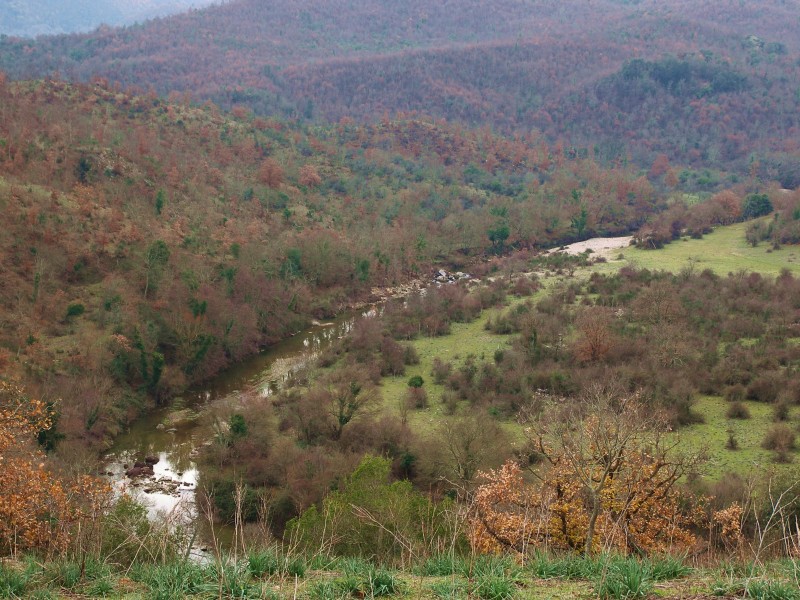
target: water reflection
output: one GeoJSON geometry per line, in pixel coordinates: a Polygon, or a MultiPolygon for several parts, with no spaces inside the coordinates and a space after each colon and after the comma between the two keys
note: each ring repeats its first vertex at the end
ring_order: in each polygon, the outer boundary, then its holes
{"type": "MultiPolygon", "coordinates": [[[[206,383],[188,391],[184,397],[176,399],[171,407],[157,410],[133,423],[127,431],[118,437],[112,450],[106,457],[105,472],[118,490],[130,493],[147,505],[151,516],[167,513],[187,512],[195,516],[194,496],[199,474],[195,459],[201,447],[214,437],[211,426],[198,417],[210,407],[235,397],[244,390],[258,389],[264,397],[277,393],[295,374],[338,339],[350,332],[355,321],[354,315],[347,315],[330,322],[318,323],[308,330],[273,346],[256,356],[235,366],[206,383]],[[157,457],[152,476],[131,479],[125,475],[126,471],[148,457],[157,457]]],[[[379,310],[373,307],[361,313],[366,317],[377,315],[379,310]]]]}

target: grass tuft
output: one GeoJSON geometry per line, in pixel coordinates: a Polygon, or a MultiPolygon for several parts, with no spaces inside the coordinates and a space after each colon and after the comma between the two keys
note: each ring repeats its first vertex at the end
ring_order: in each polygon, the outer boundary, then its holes
{"type": "Polygon", "coordinates": [[[608,570],[595,581],[595,591],[601,599],[630,600],[646,597],[652,589],[653,581],[647,565],[632,559],[627,560],[613,561],[609,564],[608,570]]]}

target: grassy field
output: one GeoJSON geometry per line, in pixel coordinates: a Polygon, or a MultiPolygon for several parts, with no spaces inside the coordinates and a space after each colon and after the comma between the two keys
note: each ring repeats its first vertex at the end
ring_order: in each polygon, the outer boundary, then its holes
{"type": "MultiPolygon", "coordinates": [[[[784,267],[800,274],[800,249],[791,246],[768,252],[766,243],[753,248],[744,240],[745,223],[721,228],[699,240],[677,241],[660,250],[641,250],[629,247],[621,251],[623,257],[575,271],[575,278],[584,278],[594,271],[611,273],[624,266],[675,271],[688,267],[701,271],[709,268],[721,275],[745,269],[776,276],[784,267]]],[[[767,430],[773,425],[771,405],[753,402],[745,402],[752,417],[746,421],[726,418],[727,402],[720,398],[700,397],[694,408],[706,422],[685,428],[679,433],[689,450],[706,449],[709,459],[703,474],[709,481],[717,481],[727,473],[734,472],[744,476],[755,471],[797,472],[794,464],[776,464],[773,452],[761,448],[767,430]],[[737,451],[726,448],[730,429],[738,444],[737,451]]],[[[438,425],[445,414],[441,399],[444,386],[433,384],[431,373],[434,358],[452,362],[456,368],[470,355],[479,361],[491,360],[496,350],[506,347],[513,336],[496,335],[486,330],[484,326],[492,315],[507,308],[486,310],[476,321],[466,324],[454,324],[449,335],[436,338],[420,338],[412,342],[419,355],[420,364],[408,367],[405,376],[384,378],[382,382],[385,409],[399,413],[409,378],[418,374],[424,378],[429,404],[427,409],[409,411],[408,422],[415,431],[427,433],[438,425]]],[[[552,275],[540,277],[544,287],[533,297],[534,301],[548,292],[561,278],[552,275]]],[[[513,421],[503,425],[515,437],[521,434],[519,428],[513,421]]],[[[793,407],[789,423],[797,423],[800,419],[800,408],[793,407]]],[[[523,302],[524,298],[510,297],[509,303],[523,302]]],[[[796,450],[789,455],[800,459],[796,450]]]]}
{"type": "MultiPolygon", "coordinates": [[[[715,397],[701,397],[695,405],[695,411],[705,419],[704,423],[684,427],[679,434],[683,444],[692,449],[706,449],[708,458],[703,475],[711,481],[720,480],[726,473],[735,473],[744,477],[753,472],[763,473],[773,470],[776,474],[793,472],[800,474],[797,464],[798,456],[797,451],[791,452],[789,456],[795,460],[791,463],[781,465],[775,462],[773,452],[764,449],[761,445],[767,432],[773,425],[773,406],[765,403],[746,401],[742,403],[749,409],[750,419],[731,419],[725,416],[730,404],[723,399],[715,397]],[[730,430],[738,444],[738,449],[732,450],[726,447],[730,430]]],[[[797,423],[800,416],[800,408],[792,407],[788,423],[797,423]]]]}
{"type": "Polygon", "coordinates": [[[631,247],[618,252],[625,258],[619,259],[616,254],[607,264],[597,265],[594,269],[604,272],[613,271],[623,266],[671,271],[676,273],[685,268],[691,268],[699,272],[705,269],[710,269],[718,274],[723,275],[741,270],[756,271],[766,275],[777,275],[784,268],[796,274],[800,272],[800,247],[786,246],[774,251],[770,244],[762,243],[754,248],[745,241],[745,231],[748,223],[739,223],[725,227],[720,227],[700,240],[688,239],[676,241],[659,250],[643,250],[631,247]]]}

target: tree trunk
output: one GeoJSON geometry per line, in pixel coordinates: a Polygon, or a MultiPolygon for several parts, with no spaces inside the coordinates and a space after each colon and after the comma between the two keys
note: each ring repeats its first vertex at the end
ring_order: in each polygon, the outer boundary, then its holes
{"type": "Polygon", "coordinates": [[[592,510],[587,528],[584,554],[588,557],[592,552],[593,538],[597,519],[599,515],[601,507],[599,498],[597,494],[593,493],[592,496],[592,510]]]}

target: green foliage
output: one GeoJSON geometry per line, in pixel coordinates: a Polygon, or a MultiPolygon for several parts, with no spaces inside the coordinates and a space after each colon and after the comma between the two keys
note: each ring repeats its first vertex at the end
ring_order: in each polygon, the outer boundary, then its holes
{"type": "Polygon", "coordinates": [[[273,575],[279,572],[279,560],[277,554],[270,550],[262,550],[248,553],[247,559],[248,569],[250,573],[253,577],[259,578],[273,575]]]}
{"type": "Polygon", "coordinates": [[[651,557],[649,560],[649,567],[650,575],[654,581],[658,582],[663,581],[667,581],[686,577],[692,573],[691,567],[687,566],[684,558],[672,555],[665,555],[663,556],[651,557]]]}
{"type": "Polygon", "coordinates": [[[507,577],[486,575],[477,577],[475,581],[472,593],[483,600],[508,600],[516,595],[517,589],[515,581],[507,577]]]}
{"type": "Polygon", "coordinates": [[[607,571],[599,576],[595,583],[595,591],[601,599],[628,600],[639,598],[645,598],[653,588],[653,579],[647,565],[643,564],[636,560],[612,561],[607,571]]]}
{"type": "Polygon", "coordinates": [[[24,572],[13,567],[12,565],[0,562],[0,598],[20,598],[25,597],[27,588],[29,583],[29,576],[24,572]]]}
{"type": "Polygon", "coordinates": [[[420,565],[414,568],[414,572],[426,576],[446,576],[464,572],[466,568],[463,558],[450,553],[448,554],[439,554],[429,557],[420,565]]]}
{"type": "Polygon", "coordinates": [[[408,386],[414,388],[420,388],[425,384],[423,377],[419,375],[416,375],[411,377],[408,381],[408,386]]]}
{"type": "Polygon", "coordinates": [[[402,584],[395,574],[385,569],[376,569],[369,572],[367,581],[369,596],[374,597],[390,596],[399,592],[402,587],[402,584]]]}
{"type": "Polygon", "coordinates": [[[313,549],[329,544],[332,552],[340,556],[375,556],[383,560],[398,558],[408,550],[397,541],[402,540],[423,552],[427,539],[459,539],[449,514],[451,507],[448,502],[434,502],[422,493],[414,491],[410,482],[404,481],[389,483],[391,460],[367,456],[336,492],[329,493],[318,510],[314,505],[288,524],[286,535],[291,539],[296,539],[302,548],[313,549]]]}
{"type": "Polygon", "coordinates": [[[231,561],[225,561],[220,565],[212,563],[203,568],[203,582],[199,587],[199,592],[216,595],[226,598],[249,599],[256,599],[261,597],[262,591],[260,586],[251,582],[247,569],[238,564],[231,561]]]}
{"type": "Polygon", "coordinates": [[[749,194],[745,199],[742,205],[742,211],[741,213],[742,219],[747,220],[766,215],[773,211],[773,207],[768,195],[763,193],[761,194],[749,194]]]}
{"type": "Polygon", "coordinates": [[[122,495],[114,503],[109,511],[104,515],[101,523],[102,539],[101,553],[115,563],[126,567],[139,563],[164,564],[175,560],[181,553],[184,541],[182,531],[172,531],[166,526],[153,521],[148,516],[147,509],[144,505],[127,495],[122,495]]]}
{"type": "Polygon", "coordinates": [[[204,571],[199,565],[191,562],[179,562],[155,565],[144,563],[137,564],[131,571],[131,579],[141,583],[148,587],[147,599],[152,600],[177,600],[197,593],[203,584],[204,576],[204,571]]]}
{"type": "Polygon", "coordinates": [[[82,315],[85,311],[85,306],[81,303],[72,303],[68,305],[66,313],[66,318],[70,318],[82,315]]]}
{"type": "Polygon", "coordinates": [[[238,413],[236,413],[231,416],[229,424],[229,431],[233,440],[246,436],[248,431],[247,425],[244,416],[238,413]]]}
{"type": "Polygon", "coordinates": [[[430,586],[432,593],[438,598],[442,600],[461,600],[469,597],[469,587],[466,581],[458,579],[449,579],[444,581],[437,581],[430,586]]]}
{"type": "Polygon", "coordinates": [[[155,200],[155,210],[157,215],[161,215],[164,206],[166,201],[166,195],[164,189],[159,189],[156,195],[155,200]]]}
{"type": "Polygon", "coordinates": [[[352,595],[345,585],[345,587],[340,586],[338,581],[328,579],[317,581],[310,585],[307,591],[308,596],[310,600],[344,600],[352,595]]]}
{"type": "Polygon", "coordinates": [[[746,586],[745,591],[746,597],[756,600],[800,600],[800,589],[795,582],[788,582],[773,580],[765,580],[757,579],[749,582],[746,586]]]}

